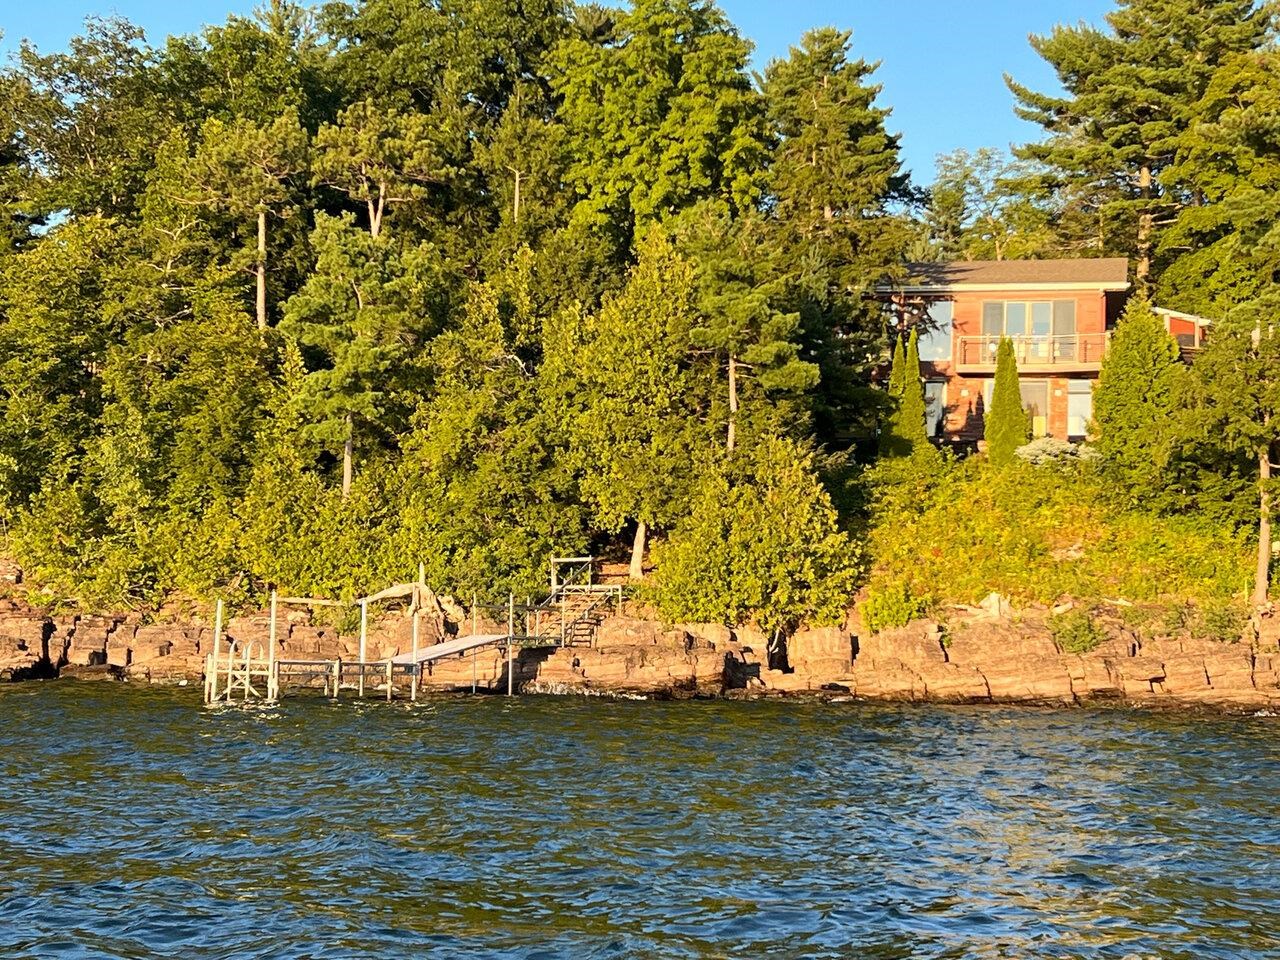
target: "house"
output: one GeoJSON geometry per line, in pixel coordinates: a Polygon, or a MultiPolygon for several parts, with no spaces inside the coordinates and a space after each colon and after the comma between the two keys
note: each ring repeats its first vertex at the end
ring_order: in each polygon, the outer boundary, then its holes
{"type": "MultiPolygon", "coordinates": [[[[974,261],[909,265],[906,281],[877,288],[876,297],[886,302],[899,329],[918,328],[930,436],[956,443],[972,443],[982,438],[984,412],[990,405],[998,344],[1005,336],[1013,342],[1023,400],[1035,436],[1052,436],[1075,441],[1085,439],[1093,413],[1093,391],[1112,332],[1129,294],[1128,261],[1123,258],[1016,261],[974,261]]],[[[1158,310],[1186,352],[1195,352],[1203,342],[1206,320],[1174,311],[1158,310]]]]}

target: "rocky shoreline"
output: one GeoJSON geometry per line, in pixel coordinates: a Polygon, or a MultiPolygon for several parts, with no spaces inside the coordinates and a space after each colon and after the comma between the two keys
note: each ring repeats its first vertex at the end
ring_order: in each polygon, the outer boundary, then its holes
{"type": "MultiPolygon", "coordinates": [[[[1063,705],[1107,702],[1146,707],[1195,708],[1245,712],[1280,710],[1280,617],[1257,618],[1251,635],[1234,644],[1185,636],[1145,638],[1116,624],[1107,625],[1105,641],[1085,654],[1066,653],[1054,641],[1043,616],[966,609],[942,624],[930,620],[871,635],[860,630],[853,614],[843,627],[801,630],[787,641],[785,669],[770,669],[766,638],[757,631],[706,624],[665,625],[642,616],[616,616],[602,621],[590,646],[521,650],[515,664],[515,684],[525,692],[673,697],[718,696],[740,697],[801,696],[889,701],[1063,705]]],[[[0,601],[0,681],[66,677],[111,679],[139,683],[191,683],[200,681],[213,634],[209,623],[196,619],[144,624],[133,616],[47,615],[13,600],[0,601]]],[[[431,665],[422,678],[429,691],[471,690],[499,691],[506,689],[506,658],[502,650],[490,648],[431,665]]],[[[359,639],[294,612],[280,626],[281,657],[356,659],[359,639]]],[[[397,614],[370,624],[368,658],[379,659],[410,649],[409,619],[397,614]]],[[[230,619],[226,634],[240,641],[266,640],[269,625],[265,614],[230,619]]],[[[428,627],[433,636],[457,632],[459,625],[442,612],[428,627]]]]}

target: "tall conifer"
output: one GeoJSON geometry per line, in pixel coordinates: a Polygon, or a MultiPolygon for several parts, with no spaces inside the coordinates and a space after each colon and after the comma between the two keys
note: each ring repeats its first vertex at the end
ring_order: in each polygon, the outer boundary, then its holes
{"type": "Polygon", "coordinates": [[[1027,442],[1029,432],[1027,415],[1022,405],[1018,375],[1012,340],[1006,337],[1001,339],[997,353],[997,362],[990,407],[985,414],[984,434],[989,460],[996,465],[1005,465],[1012,462],[1018,448],[1027,442]]]}

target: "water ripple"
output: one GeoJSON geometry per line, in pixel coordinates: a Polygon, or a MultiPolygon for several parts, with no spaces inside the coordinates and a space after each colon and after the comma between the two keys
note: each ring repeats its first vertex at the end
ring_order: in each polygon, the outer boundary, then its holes
{"type": "Polygon", "coordinates": [[[1280,783],[1280,729],[1274,721],[1081,711],[704,702],[674,704],[565,698],[456,698],[401,705],[292,700],[280,707],[200,709],[194,693],[60,682],[0,688],[0,955],[7,957],[314,957],[751,958],[1195,958],[1280,957],[1275,886],[1280,830],[1272,810],[1280,783]]]}

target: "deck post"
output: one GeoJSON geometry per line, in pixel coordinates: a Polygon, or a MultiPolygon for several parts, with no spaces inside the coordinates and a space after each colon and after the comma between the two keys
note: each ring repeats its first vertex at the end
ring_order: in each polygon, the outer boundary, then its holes
{"type": "Polygon", "coordinates": [[[566,646],[567,634],[567,594],[562,593],[560,597],[561,610],[560,645],[562,647],[566,646]]]}
{"type": "Polygon", "coordinates": [[[360,673],[358,681],[358,696],[363,699],[365,684],[365,669],[367,645],[367,615],[368,607],[367,600],[361,599],[359,650],[360,666],[360,673]]]}
{"type": "Polygon", "coordinates": [[[274,588],[271,593],[270,606],[270,619],[268,657],[267,696],[269,700],[277,699],[279,694],[278,685],[278,677],[276,673],[277,627],[278,595],[274,588]]]}
{"type": "Polygon", "coordinates": [[[211,686],[213,679],[216,662],[212,653],[206,654],[205,666],[204,689],[204,701],[206,705],[211,703],[211,686]]]}
{"type": "Polygon", "coordinates": [[[334,673],[333,682],[333,692],[332,696],[336,700],[339,696],[342,672],[342,660],[340,656],[334,661],[333,668],[334,673]]]}
{"type": "Polygon", "coordinates": [[[215,607],[212,656],[213,660],[213,674],[209,702],[215,702],[218,698],[218,679],[217,674],[221,640],[223,613],[223,599],[217,599],[215,607]]]}
{"type": "Polygon", "coordinates": [[[473,597],[471,609],[472,613],[472,636],[478,635],[478,597],[476,591],[473,591],[473,597]]]}
{"type": "Polygon", "coordinates": [[[477,691],[477,649],[473,647],[472,650],[472,682],[471,693],[474,695],[477,691]]]}
{"type": "Polygon", "coordinates": [[[508,696],[514,695],[513,661],[513,647],[515,615],[514,610],[514,593],[509,593],[509,605],[507,649],[508,696]]]}
{"type": "Polygon", "coordinates": [[[386,663],[386,668],[387,702],[391,702],[393,698],[393,659],[388,659],[386,663]]]}

